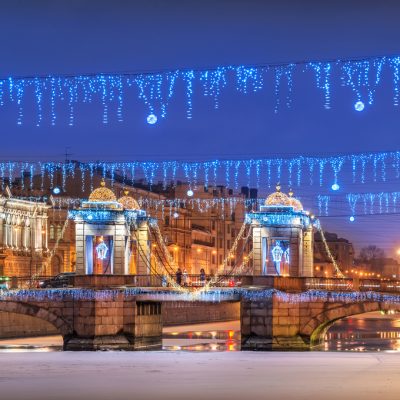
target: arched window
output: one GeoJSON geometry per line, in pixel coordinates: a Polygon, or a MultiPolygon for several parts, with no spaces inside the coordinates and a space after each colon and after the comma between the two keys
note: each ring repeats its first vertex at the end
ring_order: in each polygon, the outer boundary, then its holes
{"type": "Polygon", "coordinates": [[[61,240],[62,238],[62,229],[61,225],[57,225],[57,231],[56,238],[57,240],[61,240]]]}
{"type": "Polygon", "coordinates": [[[49,239],[51,240],[55,240],[55,228],[53,224],[51,224],[49,230],[49,239]]]}

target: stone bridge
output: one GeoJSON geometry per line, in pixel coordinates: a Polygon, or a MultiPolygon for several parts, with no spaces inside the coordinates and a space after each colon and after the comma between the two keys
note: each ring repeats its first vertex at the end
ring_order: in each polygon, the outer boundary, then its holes
{"type": "Polygon", "coordinates": [[[87,350],[110,349],[135,350],[139,349],[160,348],[162,337],[162,319],[161,314],[162,304],[167,301],[241,302],[241,324],[242,350],[303,349],[308,349],[321,343],[329,326],[341,318],[372,311],[387,310],[400,310],[400,282],[358,281],[342,279],[288,278],[274,277],[242,277],[242,288],[214,288],[197,297],[166,288],[127,288],[116,285],[115,276],[112,282],[106,278],[96,278],[95,286],[86,276],[86,284],[79,288],[63,289],[41,289],[25,291],[11,291],[0,296],[0,312],[4,312],[31,316],[48,322],[64,337],[64,350],[87,350]]]}

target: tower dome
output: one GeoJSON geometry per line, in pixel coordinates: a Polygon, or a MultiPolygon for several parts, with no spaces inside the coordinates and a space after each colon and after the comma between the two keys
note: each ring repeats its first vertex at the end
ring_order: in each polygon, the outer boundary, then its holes
{"type": "Polygon", "coordinates": [[[118,203],[119,203],[127,210],[139,210],[140,208],[138,203],[133,197],[129,196],[129,191],[125,190],[124,192],[124,196],[122,196],[119,200],[118,198],[118,203]]]}
{"type": "Polygon", "coordinates": [[[114,202],[116,201],[116,197],[114,193],[109,189],[105,187],[105,183],[104,179],[100,182],[100,187],[95,189],[90,195],[89,198],[89,202],[114,202]]]}
{"type": "Polygon", "coordinates": [[[291,206],[291,203],[289,197],[281,191],[281,187],[278,183],[276,187],[276,192],[273,193],[268,196],[265,201],[265,205],[268,206],[291,206]]]}
{"type": "Polygon", "coordinates": [[[301,211],[303,210],[303,206],[301,202],[297,199],[294,196],[293,198],[294,194],[291,188],[288,194],[289,194],[289,198],[290,204],[294,209],[296,211],[301,211]]]}

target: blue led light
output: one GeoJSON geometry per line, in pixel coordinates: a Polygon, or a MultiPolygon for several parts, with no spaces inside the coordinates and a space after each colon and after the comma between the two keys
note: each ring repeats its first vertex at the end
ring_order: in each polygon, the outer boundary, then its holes
{"type": "Polygon", "coordinates": [[[61,190],[59,187],[54,187],[52,191],[53,193],[53,194],[57,195],[60,194],[61,190]]]}
{"type": "Polygon", "coordinates": [[[193,190],[189,189],[187,192],[187,196],[192,197],[194,194],[193,190]]]}
{"type": "Polygon", "coordinates": [[[354,222],[355,221],[355,217],[354,216],[350,216],[350,219],[349,217],[350,222],[354,222]]]}
{"type": "Polygon", "coordinates": [[[186,117],[190,120],[193,116],[193,100],[194,90],[202,86],[203,92],[199,94],[213,99],[214,108],[218,109],[223,90],[230,85],[235,87],[237,92],[247,95],[257,92],[267,87],[274,86],[275,113],[283,106],[290,109],[292,105],[292,93],[295,87],[294,81],[302,74],[312,70],[315,76],[315,86],[324,93],[324,107],[329,110],[332,106],[331,97],[334,81],[331,76],[340,76],[342,85],[350,89],[355,96],[356,102],[354,106],[357,111],[363,111],[366,105],[372,105],[377,87],[382,84],[383,78],[390,79],[393,89],[393,103],[397,106],[400,102],[400,55],[353,60],[335,60],[331,62],[322,62],[318,61],[281,64],[267,64],[260,66],[220,66],[206,70],[174,70],[152,73],[135,73],[99,74],[37,77],[12,77],[0,81],[0,106],[10,103],[16,107],[16,121],[18,125],[24,124],[24,107],[30,95],[35,103],[35,124],[39,126],[46,122],[54,126],[59,119],[56,111],[62,101],[68,108],[68,117],[67,124],[74,126],[76,109],[82,104],[98,101],[102,109],[101,122],[107,124],[113,121],[112,110],[116,121],[122,122],[125,97],[133,91],[139,91],[136,95],[144,104],[147,111],[147,122],[152,125],[156,123],[158,118],[165,118],[172,98],[180,87],[186,100],[186,117]],[[273,82],[265,82],[272,78],[273,82]],[[386,73],[385,68],[391,72],[386,73]]]}
{"type": "Polygon", "coordinates": [[[359,112],[363,111],[365,107],[364,103],[361,101],[357,101],[354,106],[355,110],[359,112]]]}
{"type": "Polygon", "coordinates": [[[148,115],[147,119],[147,123],[151,125],[154,125],[157,121],[157,116],[153,114],[149,114],[151,115],[148,115]]]}
{"type": "Polygon", "coordinates": [[[334,191],[338,191],[340,188],[339,184],[335,183],[333,185],[332,183],[331,189],[334,191]]]}

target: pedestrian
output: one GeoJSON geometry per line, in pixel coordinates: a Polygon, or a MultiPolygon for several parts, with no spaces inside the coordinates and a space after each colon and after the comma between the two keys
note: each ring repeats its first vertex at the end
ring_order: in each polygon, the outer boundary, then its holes
{"type": "Polygon", "coordinates": [[[183,286],[188,286],[188,274],[186,268],[184,268],[183,273],[183,286]]]}
{"type": "Polygon", "coordinates": [[[178,285],[181,285],[182,279],[182,272],[179,266],[176,272],[176,281],[178,285]]]}
{"type": "Polygon", "coordinates": [[[200,273],[200,280],[201,286],[204,286],[206,278],[206,276],[204,268],[201,268],[200,273]]]}

